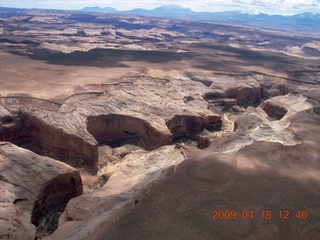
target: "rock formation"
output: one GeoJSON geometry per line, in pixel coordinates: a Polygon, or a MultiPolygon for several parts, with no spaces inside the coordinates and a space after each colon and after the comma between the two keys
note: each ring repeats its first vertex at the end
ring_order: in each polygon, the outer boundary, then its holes
{"type": "Polygon", "coordinates": [[[227,98],[236,100],[237,104],[247,106],[256,104],[260,103],[261,99],[261,86],[257,80],[255,74],[236,75],[218,74],[212,77],[211,76],[212,82],[210,88],[214,89],[215,92],[208,93],[203,97],[207,100],[214,100],[218,98],[227,98]]]}
{"type": "Polygon", "coordinates": [[[188,136],[202,131],[203,128],[218,128],[222,126],[218,115],[207,109],[207,102],[202,99],[197,91],[190,89],[194,84],[198,84],[198,91],[204,91],[205,87],[201,84],[190,81],[189,89],[184,87],[186,83],[179,80],[154,79],[147,77],[139,77],[133,84],[124,84],[105,86],[100,86],[100,94],[91,93],[71,96],[61,105],[49,102],[45,104],[34,98],[31,105],[29,100],[18,98],[4,99],[3,118],[17,119],[17,124],[6,132],[6,128],[1,132],[2,140],[10,140],[20,144],[26,144],[31,143],[36,146],[33,150],[40,149],[53,154],[60,159],[76,159],[79,164],[84,164],[96,169],[98,162],[98,145],[103,143],[116,144],[127,140],[131,140],[146,149],[152,149],[172,143],[174,137],[183,135],[188,136]],[[184,102],[185,95],[194,95],[194,100],[184,102]],[[16,133],[14,139],[10,139],[9,131],[16,133]],[[43,103],[35,105],[37,101],[43,103]]]}
{"type": "Polygon", "coordinates": [[[69,200],[82,194],[82,184],[79,171],[65,164],[46,157],[39,156],[32,152],[18,147],[10,143],[0,142],[0,184],[1,194],[0,198],[1,204],[0,230],[2,239],[35,239],[36,235],[36,226],[42,228],[43,220],[56,211],[59,206],[66,204],[69,200]]]}
{"type": "MultiPolygon", "coordinates": [[[[169,78],[152,77],[142,74],[129,81],[115,84],[94,86],[96,91],[72,95],[60,103],[28,97],[11,96],[2,98],[0,117],[0,139],[12,142],[62,161],[75,160],[75,166],[85,165],[98,171],[99,145],[106,144],[115,147],[127,144],[137,145],[145,150],[130,152],[125,150],[116,155],[122,161],[104,182],[100,188],[90,193],[71,200],[60,219],[59,229],[47,239],[64,239],[68,231],[68,239],[75,239],[93,236],[104,225],[114,220],[117,214],[124,213],[139,203],[141,198],[151,185],[175,170],[171,167],[185,160],[180,150],[168,146],[160,147],[187,139],[197,140],[198,147],[206,149],[194,155],[197,159],[214,154],[235,154],[257,142],[264,141],[289,147],[296,146],[300,143],[288,128],[292,126],[292,122],[301,115],[307,114],[309,110],[317,108],[316,100],[311,100],[311,95],[319,90],[318,85],[307,82],[297,82],[290,79],[260,74],[234,75],[213,74],[207,77],[206,85],[180,72],[169,78]],[[240,109],[237,114],[243,114],[236,119],[234,129],[228,127],[224,112],[229,109],[240,109]],[[310,98],[301,95],[308,90],[310,98]],[[216,131],[221,131],[221,137],[217,137],[216,131]]],[[[33,198],[26,193],[12,198],[6,208],[17,212],[12,219],[31,219],[32,223],[39,225],[44,212],[50,212],[54,202],[63,203],[81,193],[81,184],[78,172],[62,163],[56,162],[59,166],[63,166],[66,170],[52,173],[49,167],[45,169],[56,177],[45,179],[41,188],[35,192],[33,198]],[[32,199],[28,208],[29,214],[21,213],[14,202],[21,204],[30,203],[22,199],[32,199]]],[[[23,220],[19,234],[28,234],[32,239],[36,229],[27,221],[23,220]]],[[[49,162],[49,166],[53,160],[45,158],[49,162]]],[[[3,185],[4,190],[11,187],[3,185]]],[[[22,178],[27,180],[29,175],[22,178]]]]}
{"type": "Polygon", "coordinates": [[[179,239],[191,238],[212,239],[272,239],[279,238],[302,239],[319,239],[319,234],[317,220],[320,216],[318,200],[320,196],[319,186],[320,152],[318,144],[320,127],[319,123],[320,119],[319,114],[312,110],[320,104],[299,94],[289,94],[270,99],[266,104],[271,104],[284,107],[286,114],[279,120],[268,116],[262,108],[248,108],[245,114],[237,120],[237,129],[232,133],[214,141],[209,147],[202,151],[189,146],[184,147],[188,159],[178,166],[175,174],[153,187],[146,198],[129,212],[121,216],[110,225],[101,228],[89,237],[96,239],[179,239]],[[235,212],[235,218],[228,217],[228,211],[235,212]],[[288,218],[281,215],[287,210],[288,218]],[[270,214],[266,218],[266,210],[270,214]],[[301,213],[305,214],[302,219],[301,213]]]}
{"type": "MultiPolygon", "coordinates": [[[[214,94],[219,90],[207,87],[200,83],[191,80],[171,79],[167,81],[152,79],[153,83],[148,85],[150,91],[143,88],[143,84],[146,84],[145,79],[141,78],[134,83],[129,95],[127,92],[127,86],[113,87],[110,92],[114,93],[107,104],[102,104],[107,94],[105,94],[100,98],[89,99],[86,103],[90,102],[90,109],[95,109],[87,119],[87,129],[100,143],[128,139],[136,143],[153,143],[149,139],[150,135],[146,134],[145,127],[137,127],[133,129],[124,122],[136,120],[135,124],[142,126],[148,121],[159,133],[171,142],[174,137],[191,136],[207,128],[221,129],[223,125],[222,116],[206,109],[210,108],[211,100],[204,101],[200,96],[204,96],[210,92],[214,94]],[[165,101],[166,106],[163,105],[163,101],[154,101],[151,106],[141,99],[147,95],[149,99],[157,99],[152,88],[152,84],[156,84],[157,94],[161,93],[161,85],[174,84],[175,88],[179,90],[179,94],[170,95],[170,88],[166,89],[169,99],[165,101]],[[102,110],[98,109],[102,107],[108,109],[113,108],[114,115],[101,115],[102,110]],[[124,111],[129,117],[133,111],[139,114],[139,118],[124,118],[124,111]],[[117,111],[113,106],[115,96],[121,96],[122,101],[118,100],[117,111]],[[195,83],[197,87],[197,94],[193,90],[195,83]],[[182,106],[181,113],[177,113],[180,109],[176,106],[182,106]],[[192,96],[187,102],[185,96],[192,96]],[[187,111],[183,108],[190,104],[187,111]],[[148,114],[143,110],[148,108],[148,114]],[[103,134],[99,135],[99,128],[103,134]],[[189,109],[194,109],[193,114],[189,109]],[[139,86],[139,90],[133,86],[139,86]],[[107,135],[112,137],[106,139],[107,135]],[[132,104],[136,102],[140,105],[132,104]]],[[[281,95],[263,102],[261,107],[248,107],[243,114],[236,120],[234,131],[221,138],[208,139],[205,135],[199,135],[198,146],[207,149],[196,154],[196,158],[204,157],[214,153],[234,154],[245,148],[250,148],[255,142],[264,141],[289,147],[298,146],[299,142],[288,128],[293,120],[297,118],[306,111],[313,109],[316,105],[303,95],[294,93],[281,95]],[[281,111],[275,116],[281,120],[275,120],[273,115],[270,115],[268,106],[281,106],[281,111]]],[[[103,225],[113,221],[115,212],[119,213],[136,205],[140,200],[135,199],[135,195],[143,193],[144,189],[141,184],[148,184],[147,178],[140,179],[140,174],[149,174],[145,172],[134,173],[135,167],[128,160],[135,157],[133,153],[123,155],[125,160],[126,168],[130,168],[131,178],[136,179],[127,186],[137,183],[138,188],[133,188],[134,194],[124,195],[123,191],[120,195],[116,194],[112,197],[108,196],[116,189],[123,188],[113,184],[118,184],[122,176],[114,173],[105,185],[93,193],[76,198],[69,203],[64,214],[61,218],[59,230],[47,239],[61,238],[68,230],[70,239],[84,238],[95,235],[103,225]],[[91,206],[86,203],[90,201],[98,201],[91,206]],[[122,203],[115,204],[116,199],[121,200],[122,203]],[[119,210],[110,210],[115,208],[119,210]]],[[[303,84],[295,86],[288,84],[287,89],[294,88],[301,90],[308,87],[303,84]]],[[[259,75],[253,75],[263,85],[266,79],[270,80],[269,75],[264,78],[259,75]]],[[[263,100],[259,94],[250,102],[254,105],[263,100]]],[[[82,105],[81,116],[87,116],[88,108],[82,105]]],[[[161,148],[150,153],[164,156],[161,148]]],[[[239,95],[234,95],[235,102],[239,103],[239,95]]],[[[221,97],[233,97],[224,93],[221,97]]],[[[215,105],[218,108],[224,109],[224,106],[215,105]]],[[[255,166],[263,167],[262,162],[255,166]]],[[[246,99],[252,98],[249,93],[246,99]]],[[[279,90],[273,90],[269,89],[271,93],[279,90]]],[[[291,80],[282,80],[286,83],[291,80]]],[[[144,144],[140,144],[143,148],[144,144]]]]}
{"type": "MultiPolygon", "coordinates": [[[[152,149],[171,143],[175,139],[198,134],[205,128],[211,130],[219,130],[222,126],[221,115],[207,109],[209,104],[224,110],[224,99],[233,99],[232,105],[258,104],[262,99],[266,81],[270,85],[271,80],[269,76],[256,75],[244,75],[239,77],[223,75],[209,77],[212,84],[208,87],[191,79],[183,79],[179,77],[171,79],[158,79],[147,77],[141,77],[135,80],[134,84],[125,84],[105,86],[100,86],[100,92],[71,96],[62,104],[24,97],[17,97],[3,98],[1,110],[1,128],[0,134],[1,140],[14,142],[18,144],[27,145],[31,143],[36,146],[32,150],[40,149],[45,152],[50,152],[59,159],[76,159],[79,164],[83,164],[96,168],[98,159],[97,145],[103,143],[116,143],[120,141],[132,140],[142,147],[152,149]]],[[[288,84],[288,80],[276,78],[272,81],[275,85],[282,81],[288,90],[299,91],[310,88],[310,83],[288,84]]],[[[279,89],[275,86],[268,88],[268,96],[280,94],[279,89]]],[[[271,105],[267,102],[262,106],[267,112],[271,105]]],[[[285,114],[278,109],[276,115],[285,114]]],[[[314,89],[318,85],[312,85],[314,89]]]]}
{"type": "Polygon", "coordinates": [[[12,114],[5,108],[1,105],[0,106],[0,139],[3,141],[14,141],[20,134],[20,125],[21,127],[20,119],[12,114]]]}
{"type": "Polygon", "coordinates": [[[320,84],[318,37],[238,26],[153,18],[39,10],[7,10],[0,10],[0,76],[0,175],[0,239],[30,239],[41,238],[58,240],[99,239],[274,239],[278,238],[299,239],[319,239],[319,169],[319,100],[320,84]],[[224,211],[237,210],[238,219],[214,219],[213,210],[224,211]],[[277,213],[290,209],[290,219],[279,219],[277,213]],[[273,211],[273,219],[261,219],[261,211],[273,211]],[[308,211],[308,219],[297,219],[296,211],[308,211]],[[254,211],[256,218],[243,220],[244,212],[254,211]]]}
{"type": "Polygon", "coordinates": [[[136,117],[132,117],[127,115],[123,115],[109,114],[110,115],[89,116],[87,120],[87,129],[90,134],[96,139],[99,144],[106,144],[110,145],[117,142],[120,146],[122,141],[129,141],[146,149],[154,149],[164,145],[170,144],[172,141],[170,134],[164,134],[156,129],[152,124],[152,123],[136,117]]]}
{"type": "Polygon", "coordinates": [[[54,234],[43,239],[68,239],[73,240],[79,237],[86,238],[99,230],[101,226],[112,221],[120,216],[125,209],[130,209],[140,203],[141,199],[147,195],[153,185],[161,179],[173,173],[174,167],[180,163],[185,159],[180,149],[173,146],[165,146],[149,152],[141,151],[135,152],[125,157],[119,165],[108,181],[106,185],[89,194],[85,194],[70,201],[64,213],[60,219],[60,226],[54,234]]]}

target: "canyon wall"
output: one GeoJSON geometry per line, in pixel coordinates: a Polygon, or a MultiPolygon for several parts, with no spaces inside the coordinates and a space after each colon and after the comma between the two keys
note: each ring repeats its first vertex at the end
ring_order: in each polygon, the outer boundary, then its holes
{"type": "Polygon", "coordinates": [[[68,123],[74,124],[71,116],[65,116],[65,114],[59,114],[59,120],[52,114],[47,116],[47,118],[42,115],[34,114],[31,112],[22,109],[20,113],[21,122],[22,122],[21,138],[26,142],[31,142],[47,152],[51,152],[61,159],[74,159],[79,163],[83,163],[93,168],[97,167],[98,156],[97,145],[96,141],[92,138],[86,136],[84,137],[79,133],[72,131],[76,126],[68,127],[68,123]],[[57,126],[57,121],[64,122],[64,125],[57,126]],[[53,124],[49,121],[53,121],[56,120],[53,124]]]}
{"type": "Polygon", "coordinates": [[[35,239],[36,235],[36,230],[35,225],[38,226],[39,220],[50,212],[54,212],[56,208],[62,204],[66,204],[70,199],[82,194],[82,183],[79,171],[66,164],[54,160],[47,157],[40,156],[30,151],[16,146],[10,143],[0,142],[0,203],[1,201],[0,211],[1,215],[0,220],[0,232],[5,239],[35,239]]]}
{"type": "Polygon", "coordinates": [[[110,114],[111,115],[89,116],[87,119],[87,129],[90,134],[92,134],[99,144],[115,144],[120,143],[124,141],[129,141],[144,148],[149,150],[157,148],[164,145],[171,144],[172,142],[172,136],[166,132],[164,133],[159,131],[153,126],[151,122],[135,117],[122,115],[110,114]]]}

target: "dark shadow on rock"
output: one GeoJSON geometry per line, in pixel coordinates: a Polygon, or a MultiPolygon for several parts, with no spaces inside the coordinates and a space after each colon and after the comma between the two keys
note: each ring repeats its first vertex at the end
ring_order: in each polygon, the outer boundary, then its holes
{"type": "Polygon", "coordinates": [[[250,66],[254,66],[266,68],[276,71],[281,72],[290,72],[298,67],[301,69],[302,64],[300,59],[289,56],[279,53],[275,53],[254,51],[249,49],[235,48],[227,45],[221,44],[199,44],[195,45],[195,49],[205,49],[209,53],[201,56],[199,55],[195,63],[194,67],[199,68],[206,70],[224,71],[241,72],[247,72],[246,67],[250,66]]]}
{"type": "Polygon", "coordinates": [[[208,157],[199,161],[187,161],[180,165],[176,173],[160,185],[153,188],[148,197],[144,198],[130,213],[122,217],[103,233],[99,239],[211,239],[309,239],[319,233],[320,227],[318,221],[320,214],[318,210],[320,205],[318,200],[320,196],[319,183],[313,180],[302,182],[292,178],[279,175],[275,169],[267,170],[242,170],[212,157],[208,157]],[[238,216],[234,219],[226,219],[225,217],[213,219],[214,211],[235,211],[238,216]],[[308,215],[307,219],[297,218],[296,213],[305,210],[308,215]],[[288,219],[281,218],[279,212],[288,210],[290,214],[288,219]],[[272,215],[268,220],[266,217],[266,211],[271,211],[272,215]],[[253,217],[245,218],[244,216],[252,211],[253,217]]]}
{"type": "MultiPolygon", "coordinates": [[[[31,54],[25,54],[25,56],[35,60],[41,60],[51,64],[70,66],[84,66],[107,67],[130,67],[122,62],[123,61],[141,61],[155,63],[167,63],[173,61],[180,61],[193,55],[190,53],[180,53],[165,51],[156,51],[134,50],[105,49],[100,49],[92,49],[87,52],[79,51],[75,51],[71,53],[64,53],[50,52],[45,50],[41,51],[35,51],[31,54]]],[[[21,53],[13,52],[9,53],[21,55],[21,53]]]]}
{"type": "Polygon", "coordinates": [[[210,149],[198,152],[193,159],[187,160],[180,164],[175,174],[153,187],[148,196],[142,199],[132,211],[121,217],[110,227],[106,226],[103,232],[98,239],[185,239],[278,239],[300,240],[305,239],[320,239],[320,226],[319,222],[320,216],[320,182],[318,175],[320,168],[320,150],[318,146],[320,128],[319,115],[311,112],[309,117],[293,119],[289,129],[301,140],[299,145],[293,146],[284,146],[279,143],[275,143],[259,141],[243,148],[235,156],[221,153],[210,154],[210,149]],[[236,211],[236,219],[227,219],[226,211],[236,211]],[[222,211],[221,215],[216,215],[213,211],[222,211]],[[211,155],[205,157],[206,153],[211,155]],[[288,216],[284,217],[285,212],[288,216]]]}

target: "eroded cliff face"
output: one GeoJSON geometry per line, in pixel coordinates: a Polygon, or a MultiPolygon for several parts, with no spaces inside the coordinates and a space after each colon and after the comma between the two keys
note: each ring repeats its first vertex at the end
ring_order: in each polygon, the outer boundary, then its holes
{"type": "Polygon", "coordinates": [[[90,134],[97,140],[99,144],[116,145],[121,145],[126,142],[133,143],[131,144],[137,145],[149,150],[157,148],[161,146],[171,144],[172,142],[172,136],[167,132],[160,132],[153,126],[151,122],[135,117],[122,115],[110,114],[111,115],[89,116],[87,120],[87,129],[90,134]]]}
{"type": "Polygon", "coordinates": [[[166,122],[166,124],[171,132],[175,138],[182,137],[187,137],[200,132],[203,128],[204,124],[204,118],[201,116],[195,116],[189,115],[185,114],[187,115],[177,115],[173,117],[173,118],[166,122]]]}
{"type": "Polygon", "coordinates": [[[279,120],[285,116],[287,112],[287,109],[281,105],[276,104],[271,101],[265,101],[261,106],[262,109],[267,113],[269,117],[274,118],[278,120],[279,120]]]}
{"type": "MultiPolygon", "coordinates": [[[[215,235],[220,239],[246,239],[319,239],[319,190],[320,150],[318,146],[320,126],[320,116],[311,111],[305,110],[303,115],[297,113],[293,118],[289,128],[298,139],[305,139],[293,147],[277,142],[271,142],[266,138],[262,141],[256,141],[240,149],[237,154],[214,152],[209,149],[203,151],[195,150],[190,158],[178,166],[174,175],[154,187],[146,198],[129,212],[112,223],[109,227],[105,226],[100,228],[102,233],[92,234],[93,239],[180,239],[199,238],[209,240],[215,235]],[[225,211],[233,208],[238,219],[214,219],[215,211],[225,211]],[[278,216],[280,210],[289,209],[290,218],[286,220],[278,216]],[[269,220],[260,216],[262,209],[267,209],[271,212],[272,216],[269,220]],[[302,207],[307,215],[307,219],[300,219],[295,216],[302,207]],[[242,211],[246,214],[248,208],[252,212],[254,219],[241,218],[242,211]]],[[[238,136],[229,137],[229,140],[240,143],[238,136]]],[[[279,133],[268,135],[273,136],[279,133]]],[[[189,152],[193,151],[189,148],[189,152]]]]}
{"type": "MultiPolygon", "coordinates": [[[[174,135],[184,135],[188,136],[201,131],[205,127],[212,127],[218,125],[207,117],[213,112],[207,109],[207,102],[203,100],[198,92],[205,91],[205,87],[201,84],[190,81],[190,86],[186,88],[187,82],[176,79],[169,80],[146,77],[138,77],[133,84],[128,82],[107,86],[97,86],[98,92],[71,96],[61,105],[43,100],[14,97],[3,101],[3,111],[2,123],[9,119],[16,119],[16,123],[7,130],[3,127],[1,132],[2,140],[9,140],[27,147],[41,154],[49,154],[61,160],[68,159],[76,160],[78,165],[86,165],[92,168],[97,168],[98,162],[98,144],[106,144],[120,145],[124,142],[128,141],[147,149],[153,149],[172,143],[174,135]],[[176,116],[185,116],[178,119],[178,123],[173,123],[177,120],[176,116]],[[187,95],[190,99],[186,100],[187,95]]],[[[218,113],[214,117],[219,118],[218,113]]]]}
{"type": "MultiPolygon", "coordinates": [[[[112,220],[118,212],[135,205],[139,195],[155,182],[174,171],[170,166],[177,164],[185,159],[178,148],[169,147],[157,148],[187,139],[198,139],[198,148],[207,149],[200,154],[207,154],[207,151],[219,153],[235,153],[256,141],[268,141],[294,147],[298,143],[291,132],[286,129],[294,116],[314,107],[304,95],[294,93],[288,94],[286,92],[319,92],[319,86],[308,82],[298,83],[289,79],[260,74],[232,75],[211,74],[204,84],[187,77],[182,73],[167,78],[144,76],[136,76],[133,81],[109,85],[94,85],[95,91],[71,96],[61,104],[35,99],[12,97],[2,101],[0,120],[0,139],[14,142],[45,155],[51,155],[63,162],[73,158],[76,166],[85,165],[92,169],[101,171],[99,164],[99,145],[105,144],[116,147],[128,144],[139,146],[146,150],[155,150],[149,153],[143,150],[130,151],[123,147],[124,153],[118,154],[123,164],[111,174],[105,173],[106,182],[98,190],[74,199],[69,203],[60,220],[59,230],[52,235],[51,239],[64,239],[67,230],[70,239],[91,235],[103,224],[112,220]],[[226,116],[226,110],[237,111],[236,116],[240,116],[235,122],[234,128],[231,120],[226,116]],[[176,157],[174,161],[169,161],[171,155],[176,157]],[[130,192],[124,195],[125,189],[130,192]],[[163,165],[159,163],[165,159],[163,165]],[[260,102],[265,102],[259,107],[260,102]]],[[[60,175],[46,181],[46,185],[41,188],[30,209],[29,219],[35,224],[41,224],[44,215],[54,209],[55,203],[64,204],[70,199],[81,193],[81,180],[78,174],[60,172],[60,175]]],[[[34,234],[34,227],[25,223],[23,230],[34,234]]],[[[23,214],[14,218],[26,218],[23,214]]]]}
{"type": "Polygon", "coordinates": [[[66,164],[56,161],[47,157],[40,156],[30,151],[18,147],[10,143],[0,142],[0,186],[1,194],[0,198],[1,204],[0,231],[3,235],[0,236],[6,239],[35,239],[36,235],[36,228],[42,228],[40,221],[50,213],[54,213],[61,204],[66,204],[70,199],[82,194],[82,184],[79,171],[66,164]]]}
{"type": "Polygon", "coordinates": [[[17,140],[18,140],[19,136],[20,136],[21,122],[19,117],[15,115],[10,112],[0,104],[0,138],[2,141],[6,141],[11,142],[17,140]]]}
{"type": "MultiPolygon", "coordinates": [[[[130,141],[149,150],[172,143],[174,139],[189,137],[194,138],[205,129],[210,130],[218,130],[222,129],[221,111],[240,105],[241,106],[255,105],[262,101],[264,97],[284,94],[289,91],[302,91],[316,86],[309,82],[298,83],[289,79],[260,74],[233,75],[217,74],[206,77],[211,82],[210,87],[181,75],[169,78],[153,78],[145,76],[136,77],[133,82],[128,81],[113,85],[95,85],[95,92],[71,96],[62,104],[26,97],[2,98],[0,134],[1,140],[11,141],[29,148],[41,154],[47,154],[61,160],[72,159],[78,165],[86,165],[92,168],[98,168],[98,145],[104,143],[120,145],[126,141],[130,141]]],[[[272,105],[265,103],[266,108],[272,105]]]]}
{"type": "Polygon", "coordinates": [[[83,189],[82,186],[82,182],[79,171],[75,173],[71,173],[61,174],[56,177],[50,181],[46,183],[46,186],[42,188],[39,192],[38,200],[35,201],[34,206],[32,213],[31,221],[35,226],[39,226],[42,222],[47,220],[49,215],[55,213],[59,209],[64,208],[70,199],[74,198],[82,194],[83,189]]]}
{"type": "Polygon", "coordinates": [[[320,81],[318,37],[227,25],[185,22],[177,20],[105,15],[85,13],[15,10],[7,16],[6,9],[2,9],[0,24],[0,140],[12,142],[0,144],[0,238],[19,239],[36,239],[54,233],[47,240],[112,239],[202,239],[275,239],[280,238],[319,239],[319,178],[320,162],[319,135],[320,128],[319,85],[320,81]],[[252,219],[214,220],[212,214],[214,210],[230,210],[255,212],[272,209],[273,219],[252,219]],[[308,219],[291,219],[277,219],[276,214],[285,206],[292,210],[308,210],[308,219]]]}
{"type": "Polygon", "coordinates": [[[204,95],[204,99],[214,102],[220,99],[234,99],[237,105],[243,106],[248,107],[246,106],[256,105],[260,103],[262,97],[261,92],[261,86],[256,77],[255,74],[231,75],[223,74],[219,74],[209,78],[213,80],[212,81],[210,88],[215,90],[204,95]]]}
{"type": "Polygon", "coordinates": [[[83,163],[93,168],[97,167],[98,156],[97,145],[96,141],[87,133],[84,137],[80,131],[74,133],[76,125],[73,128],[63,127],[62,122],[67,123],[71,121],[75,121],[76,119],[69,118],[73,116],[67,116],[64,114],[52,114],[44,115],[45,112],[36,111],[21,109],[20,113],[21,123],[22,121],[21,138],[23,139],[23,143],[31,143],[36,145],[34,149],[39,149],[54,154],[60,159],[75,159],[79,164],[83,163]]]}
{"type": "Polygon", "coordinates": [[[60,218],[60,225],[57,231],[52,235],[45,238],[47,240],[52,239],[76,239],[80,236],[85,239],[95,233],[103,225],[109,223],[123,214],[125,210],[128,210],[137,205],[148,193],[154,184],[160,180],[174,173],[175,167],[182,162],[185,158],[181,153],[180,149],[173,146],[164,146],[149,152],[145,151],[137,151],[124,157],[122,161],[117,165],[115,171],[108,180],[107,184],[89,194],[85,194],[70,201],[64,213],[60,218]]]}

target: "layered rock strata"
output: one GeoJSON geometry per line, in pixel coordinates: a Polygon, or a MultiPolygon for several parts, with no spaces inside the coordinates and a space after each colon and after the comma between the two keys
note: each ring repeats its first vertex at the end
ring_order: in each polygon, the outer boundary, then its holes
{"type": "MultiPolygon", "coordinates": [[[[207,81],[211,82],[210,87],[185,76],[181,73],[170,78],[154,78],[146,76],[142,76],[127,80],[123,83],[108,85],[95,85],[95,91],[71,96],[61,104],[33,98],[13,96],[3,99],[0,113],[0,140],[11,141],[25,146],[31,143],[37,146],[30,148],[42,154],[49,153],[59,159],[73,159],[79,164],[84,164],[96,169],[98,162],[98,145],[105,143],[118,146],[122,142],[130,141],[147,149],[152,149],[172,143],[176,139],[187,137],[196,137],[203,129],[214,130],[219,130],[222,126],[221,116],[215,108],[224,109],[239,105],[244,106],[258,104],[266,98],[285,94],[292,91],[307,91],[311,94],[319,90],[319,86],[313,82],[307,81],[303,82],[256,73],[239,75],[213,74],[206,77],[207,81]]],[[[285,113],[283,109],[278,108],[279,113],[275,113],[274,104],[266,103],[262,106],[266,112],[274,112],[277,118],[285,113]],[[268,110],[272,105],[273,109],[268,110]]]]}
{"type": "MultiPolygon", "coordinates": [[[[301,94],[292,93],[283,95],[287,92],[307,91],[311,94],[319,90],[318,85],[308,82],[299,84],[291,80],[258,74],[241,75],[239,83],[237,76],[224,77],[223,82],[216,74],[208,78],[212,83],[210,87],[181,75],[176,75],[169,79],[143,76],[136,77],[133,82],[120,84],[95,86],[96,92],[75,95],[68,98],[61,104],[43,100],[14,97],[2,98],[0,135],[2,139],[25,145],[32,143],[45,152],[51,152],[61,160],[71,158],[76,160],[78,164],[84,164],[97,169],[98,162],[98,144],[120,145],[126,143],[134,144],[149,150],[170,144],[176,139],[196,136],[203,131],[221,129],[223,125],[221,110],[226,106],[222,104],[227,101],[230,106],[245,105],[245,101],[255,106],[266,97],[278,96],[264,102],[261,107],[248,107],[243,115],[235,123],[235,131],[221,138],[207,139],[205,135],[201,136],[198,143],[200,148],[208,147],[204,154],[215,152],[234,153],[256,141],[267,141],[282,144],[286,146],[295,146],[299,143],[292,133],[287,129],[292,119],[298,114],[302,114],[316,106],[301,94]]],[[[162,162],[165,155],[172,156],[175,150],[163,148],[150,153],[150,158],[143,160],[148,154],[144,151],[139,157],[132,154],[124,155],[125,173],[131,172],[132,158],[141,159],[142,167],[130,176],[136,180],[118,185],[124,175],[113,174],[106,184],[98,190],[89,195],[72,200],[60,221],[61,227],[51,238],[63,237],[67,229],[74,238],[88,236],[107,222],[112,220],[116,213],[135,203],[135,197],[143,192],[148,185],[164,176],[171,168],[163,170],[178,163],[170,161],[156,169],[151,168],[152,164],[147,162],[160,157],[162,162]],[[122,191],[112,196],[108,195],[115,189],[122,191]],[[129,195],[123,195],[124,186],[128,187],[129,195]],[[143,185],[145,178],[149,180],[143,185]],[[92,208],[87,202],[93,203],[92,208]],[[150,169],[157,174],[150,173],[150,169]]],[[[55,201],[61,202],[73,197],[80,193],[79,182],[72,174],[60,172],[60,176],[51,181],[38,192],[38,199],[33,201],[34,206],[28,215],[17,215],[18,219],[28,217],[36,224],[44,209],[49,209],[55,201]],[[64,194],[50,195],[51,189],[64,194]]],[[[26,222],[20,233],[34,234],[34,227],[26,222]]],[[[16,202],[23,202],[31,197],[27,194],[17,198],[16,202]]],[[[179,153],[178,162],[184,160],[183,156],[179,153]]],[[[10,204],[10,211],[16,209],[10,204]]]]}
{"type": "Polygon", "coordinates": [[[207,100],[214,100],[218,98],[227,98],[236,100],[237,104],[247,106],[254,105],[260,103],[261,99],[261,87],[254,74],[236,75],[232,75],[221,74],[211,77],[212,81],[210,87],[216,91],[214,92],[208,93],[203,97],[207,100]]]}
{"type": "Polygon", "coordinates": [[[10,140],[18,144],[22,144],[26,146],[31,143],[37,147],[31,148],[36,151],[40,149],[42,154],[50,152],[59,159],[74,159],[79,164],[84,164],[96,169],[98,162],[98,144],[118,145],[124,142],[128,141],[147,149],[152,149],[172,143],[175,137],[188,136],[200,132],[205,128],[220,129],[219,115],[207,109],[207,102],[203,100],[200,93],[206,91],[206,87],[199,83],[195,83],[189,80],[169,79],[156,79],[148,77],[138,77],[133,84],[126,83],[113,85],[99,86],[100,92],[75,95],[66,99],[62,105],[35,99],[18,98],[3,99],[2,122],[8,121],[8,119],[17,119],[8,131],[4,126],[0,135],[3,140],[10,140]],[[186,95],[190,98],[186,102],[186,95]],[[40,101],[38,105],[34,103],[40,101]]]}

